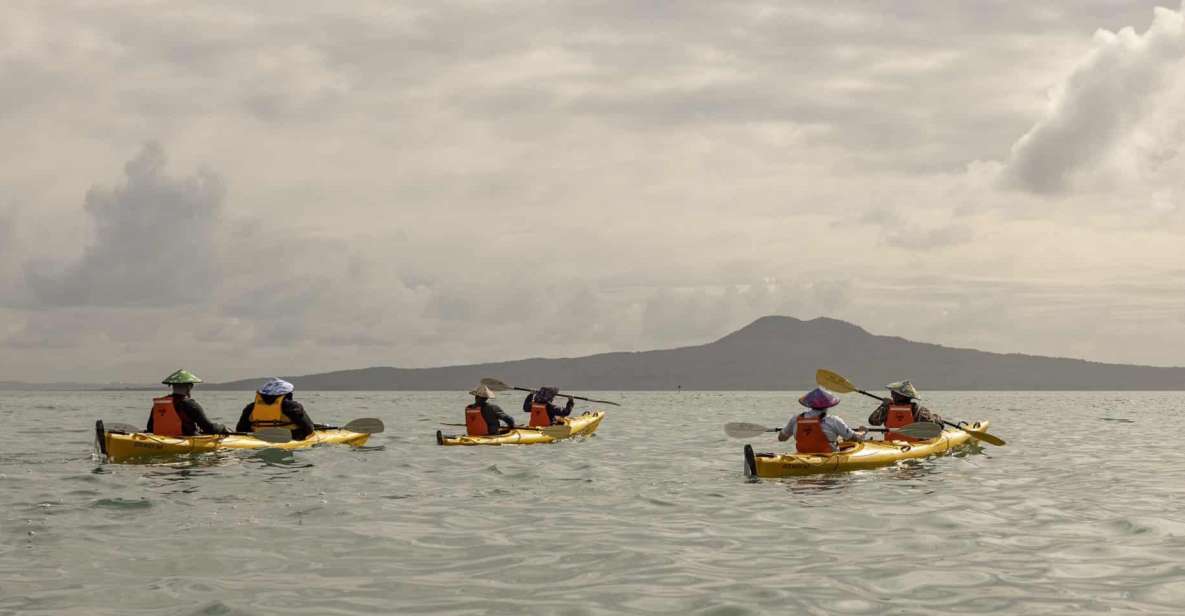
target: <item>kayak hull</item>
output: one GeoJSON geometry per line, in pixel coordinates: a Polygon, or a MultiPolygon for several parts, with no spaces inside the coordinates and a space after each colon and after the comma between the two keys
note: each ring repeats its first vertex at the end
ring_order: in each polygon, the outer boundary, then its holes
{"type": "Polygon", "coordinates": [[[578,436],[586,436],[594,433],[604,417],[605,412],[599,411],[572,417],[560,418],[561,423],[568,425],[571,429],[569,436],[550,436],[536,429],[524,428],[517,428],[502,434],[487,436],[471,436],[463,435],[455,436],[445,435],[437,431],[437,443],[443,446],[508,445],[523,445],[552,443],[578,436]]]}
{"type": "Polygon", "coordinates": [[[96,439],[101,439],[99,448],[109,462],[118,462],[228,450],[247,450],[271,448],[286,450],[304,449],[324,444],[343,444],[355,447],[365,445],[370,435],[338,429],[316,430],[308,439],[276,443],[268,442],[245,435],[205,435],[190,437],[171,437],[145,433],[128,433],[105,431],[97,432],[96,439]]]}
{"type": "MultiPolygon", "coordinates": [[[[765,478],[775,478],[801,476],[835,472],[843,472],[887,466],[902,460],[921,458],[944,454],[967,443],[972,437],[963,429],[947,428],[939,437],[915,442],[893,441],[865,441],[841,444],[841,451],[824,454],[788,454],[754,453],[750,445],[745,445],[745,475],[765,478]]],[[[987,420],[966,425],[971,430],[986,431],[989,424],[987,420]]]]}

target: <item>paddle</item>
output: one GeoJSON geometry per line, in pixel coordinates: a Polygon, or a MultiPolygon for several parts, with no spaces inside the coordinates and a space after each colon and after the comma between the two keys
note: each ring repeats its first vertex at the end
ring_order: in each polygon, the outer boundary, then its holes
{"type": "MultiPolygon", "coordinates": [[[[818,369],[816,375],[816,383],[836,393],[848,393],[857,392],[883,402],[888,400],[858,388],[845,378],[837,373],[823,369],[818,369]]],[[[964,431],[976,439],[997,446],[1005,446],[1006,442],[1002,439],[983,431],[973,430],[967,427],[944,421],[942,422],[947,425],[964,431]]],[[[894,430],[905,434],[902,428],[894,430]]]]}
{"type": "MultiPolygon", "coordinates": [[[[938,437],[942,431],[941,425],[930,422],[916,422],[901,428],[892,429],[891,431],[902,435],[923,440],[938,437]]],[[[724,431],[728,436],[736,438],[748,438],[770,432],[777,432],[781,428],[768,428],[759,424],[749,423],[729,423],[724,425],[724,431]]],[[[880,428],[865,428],[866,431],[883,433],[891,430],[880,428]]]]}
{"type": "MultiPolygon", "coordinates": [[[[229,435],[248,436],[270,443],[283,443],[292,440],[290,431],[282,428],[264,428],[253,433],[239,432],[230,432],[229,435]]],[[[108,432],[121,432],[126,434],[139,433],[146,433],[145,431],[135,426],[123,423],[112,423],[104,425],[104,430],[108,432]]],[[[221,434],[203,435],[204,436],[226,436],[221,434]]]]}
{"type": "MultiPolygon", "coordinates": [[[[487,377],[481,379],[481,384],[486,386],[495,391],[501,391],[511,389],[521,391],[533,392],[537,391],[536,389],[524,388],[515,386],[511,386],[497,379],[487,377]]],[[[615,402],[603,400],[598,400],[580,396],[563,393],[557,393],[557,396],[571,398],[591,402],[616,406],[620,406],[620,404],[615,402]]]]}
{"type": "Polygon", "coordinates": [[[343,426],[337,426],[318,424],[314,426],[317,430],[330,430],[337,429],[354,432],[370,434],[381,433],[385,431],[385,425],[380,419],[374,418],[358,418],[350,421],[343,426]]]}
{"type": "MultiPolygon", "coordinates": [[[[551,438],[566,438],[571,435],[571,427],[566,424],[559,424],[550,426],[522,426],[516,425],[514,429],[538,431],[551,438]]],[[[445,422],[440,425],[462,427],[466,427],[466,424],[458,423],[449,423],[445,422]]]]}
{"type": "Polygon", "coordinates": [[[974,438],[981,441],[997,446],[1005,446],[1006,442],[1002,439],[989,433],[982,431],[970,429],[969,427],[943,420],[942,423],[946,425],[966,432],[974,438]]]}

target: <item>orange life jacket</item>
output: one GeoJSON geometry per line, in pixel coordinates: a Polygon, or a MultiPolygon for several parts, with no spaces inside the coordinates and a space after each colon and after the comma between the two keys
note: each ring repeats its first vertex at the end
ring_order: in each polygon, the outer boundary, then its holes
{"type": "Polygon", "coordinates": [[[528,425],[533,427],[546,426],[552,425],[550,417],[547,411],[547,405],[533,402],[530,407],[530,420],[528,425]]]}
{"type": "Polygon", "coordinates": [[[153,434],[165,436],[178,437],[184,437],[182,418],[175,406],[172,395],[153,399],[153,406],[151,412],[153,427],[153,434]]]}
{"type": "Polygon", "coordinates": [[[465,422],[468,436],[487,436],[490,432],[481,411],[481,407],[477,405],[470,405],[465,408],[465,422]]]}
{"type": "Polygon", "coordinates": [[[808,418],[805,413],[798,415],[795,431],[796,446],[798,453],[829,453],[835,450],[823,430],[822,420],[825,415],[808,418]]]}
{"type": "MultiPolygon", "coordinates": [[[[900,428],[911,424],[915,422],[913,412],[913,408],[912,404],[891,404],[888,408],[884,424],[887,429],[900,428]]],[[[921,440],[913,437],[906,436],[896,432],[889,431],[885,433],[885,440],[900,440],[909,442],[913,442],[921,440]]]]}
{"type": "Polygon", "coordinates": [[[265,427],[292,428],[298,427],[282,412],[282,404],[286,396],[281,395],[276,397],[271,404],[265,402],[260,394],[256,393],[254,404],[249,420],[253,431],[257,428],[265,427]]]}

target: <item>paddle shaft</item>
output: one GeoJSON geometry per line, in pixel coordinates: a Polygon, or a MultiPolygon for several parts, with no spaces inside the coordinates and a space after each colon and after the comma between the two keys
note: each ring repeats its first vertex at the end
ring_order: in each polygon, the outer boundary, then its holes
{"type": "MultiPolygon", "coordinates": [[[[128,424],[116,423],[105,424],[104,429],[108,432],[118,432],[128,434],[138,433],[139,434],[152,434],[128,424]]],[[[230,432],[226,434],[216,433],[192,435],[195,436],[227,436],[231,435],[242,436],[254,436],[254,433],[242,432],[230,432]]],[[[188,437],[178,437],[181,438],[190,438],[188,437]]]]}
{"type": "MultiPolygon", "coordinates": [[[[585,401],[611,405],[615,406],[619,406],[619,404],[614,402],[602,400],[598,400],[580,396],[561,393],[557,393],[557,397],[565,397],[585,401]]],[[[511,389],[522,391],[531,392],[533,393],[539,390],[527,388],[517,387],[512,387],[511,389]]]]}

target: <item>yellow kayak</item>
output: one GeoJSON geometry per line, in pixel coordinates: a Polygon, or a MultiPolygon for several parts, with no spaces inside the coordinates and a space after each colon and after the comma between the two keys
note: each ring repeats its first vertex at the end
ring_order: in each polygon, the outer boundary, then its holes
{"type": "Polygon", "coordinates": [[[248,435],[205,435],[189,437],[173,437],[156,435],[148,433],[126,433],[103,430],[96,433],[100,452],[106,455],[108,461],[117,462],[147,458],[211,452],[219,450],[276,448],[287,450],[303,449],[324,444],[346,444],[352,446],[363,446],[371,435],[340,429],[315,430],[307,439],[277,443],[261,440],[248,435]]]}
{"type": "Polygon", "coordinates": [[[488,436],[471,436],[463,435],[455,436],[445,435],[437,431],[437,443],[444,446],[497,445],[521,445],[551,443],[577,436],[589,435],[595,432],[604,416],[605,412],[587,412],[579,416],[559,418],[561,424],[571,428],[566,436],[555,435],[555,431],[548,435],[538,428],[519,427],[501,434],[488,436]]]}
{"type": "MultiPolygon", "coordinates": [[[[940,436],[922,441],[913,442],[895,441],[865,441],[841,443],[839,451],[825,454],[790,454],[754,453],[750,445],[744,446],[746,475],[767,478],[790,477],[832,472],[841,472],[886,466],[901,460],[927,457],[946,453],[968,442],[972,438],[965,430],[947,427],[940,436]]],[[[971,430],[986,431],[989,424],[988,420],[966,425],[971,430]]]]}

